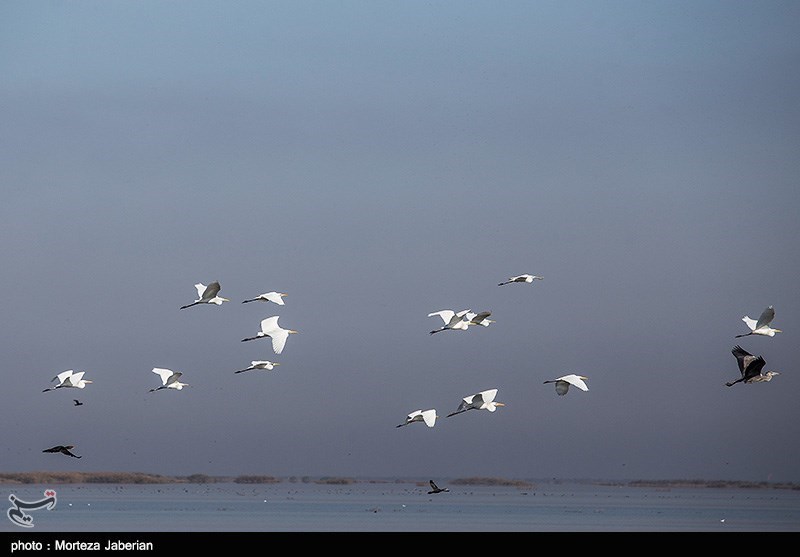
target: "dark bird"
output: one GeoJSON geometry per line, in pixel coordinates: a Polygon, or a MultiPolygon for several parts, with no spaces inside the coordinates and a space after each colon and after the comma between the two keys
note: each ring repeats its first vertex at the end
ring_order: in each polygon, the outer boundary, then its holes
{"type": "Polygon", "coordinates": [[[732,350],[733,355],[736,357],[741,376],[738,380],[725,383],[729,387],[740,382],[748,383],[763,382],[767,382],[771,380],[773,376],[779,375],[779,372],[773,371],[761,372],[766,363],[762,356],[754,356],[742,348],[737,344],[732,350]]]}
{"type": "Polygon", "coordinates": [[[433,480],[429,481],[431,487],[431,491],[428,491],[428,494],[434,494],[444,492],[449,492],[449,488],[439,488],[433,480]]]}
{"type": "Polygon", "coordinates": [[[73,399],[74,401],[74,406],[79,406],[84,404],[77,399],[73,399]]]}
{"type": "Polygon", "coordinates": [[[218,295],[221,288],[219,282],[215,281],[206,286],[201,283],[196,284],[195,287],[197,291],[198,299],[191,303],[180,307],[180,309],[185,309],[200,304],[211,304],[222,305],[222,303],[230,300],[218,295]]]}
{"type": "Polygon", "coordinates": [[[75,447],[72,445],[68,445],[66,446],[58,445],[44,450],[41,452],[48,453],[61,453],[68,456],[75,458],[82,458],[82,456],[75,455],[69,450],[75,447]]]}

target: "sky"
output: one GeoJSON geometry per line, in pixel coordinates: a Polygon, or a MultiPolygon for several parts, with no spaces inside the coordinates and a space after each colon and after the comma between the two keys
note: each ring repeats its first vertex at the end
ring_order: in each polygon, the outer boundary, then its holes
{"type": "Polygon", "coordinates": [[[321,1],[14,1],[0,3],[0,223],[3,278],[0,471],[125,471],[164,474],[450,478],[486,476],[523,479],[690,479],[800,482],[800,295],[800,187],[800,4],[792,1],[321,1]],[[732,350],[737,343],[782,373],[769,383],[724,385],[740,376],[732,350]],[[492,325],[429,335],[443,323],[429,314],[442,309],[492,311],[492,325]],[[278,355],[266,339],[243,343],[272,314],[295,333],[278,355]],[[446,417],[467,396],[494,387],[505,406],[446,417]],[[770,304],[775,307],[777,336],[734,338],[770,304]],[[226,303],[179,309],[197,298],[194,284],[219,281],[226,303]],[[69,369],[86,372],[87,388],[46,391],[54,375],[69,369]],[[558,396],[549,380],[572,372],[587,376],[589,389],[558,396]],[[183,372],[186,389],[148,392],[160,384],[154,366],[183,372]],[[409,412],[432,408],[439,417],[432,429],[419,422],[398,428],[409,412]],[[241,302],[268,290],[286,292],[285,305],[241,302]],[[281,363],[273,371],[234,372],[262,358],[281,363]],[[55,444],[71,444],[81,460],[41,452],[55,444]],[[543,276],[532,284],[497,285],[522,272],[543,276]]]}

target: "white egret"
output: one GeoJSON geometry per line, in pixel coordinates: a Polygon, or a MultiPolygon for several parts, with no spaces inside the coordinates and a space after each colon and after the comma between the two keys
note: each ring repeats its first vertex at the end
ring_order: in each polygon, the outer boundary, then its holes
{"type": "Polygon", "coordinates": [[[736,357],[738,366],[741,374],[740,378],[725,384],[729,387],[737,383],[742,382],[746,384],[760,382],[769,382],[775,376],[781,373],[774,371],[761,372],[766,363],[762,356],[754,356],[742,348],[737,344],[732,350],[733,355],[736,357]]]}
{"type": "Polygon", "coordinates": [[[436,483],[432,480],[429,481],[429,482],[431,489],[428,493],[429,494],[433,494],[445,492],[450,492],[449,488],[439,488],[436,483]]]}
{"type": "Polygon", "coordinates": [[[441,328],[430,331],[431,334],[447,330],[467,330],[469,323],[469,319],[464,318],[472,311],[468,309],[457,312],[448,309],[430,313],[429,312],[428,317],[438,316],[443,320],[444,324],[441,328]]]}
{"type": "Polygon", "coordinates": [[[495,321],[489,318],[491,315],[491,311],[484,311],[479,313],[469,312],[464,317],[468,320],[467,323],[468,326],[478,325],[486,327],[495,322],[495,321]]]}
{"type": "Polygon", "coordinates": [[[69,450],[75,447],[72,445],[68,445],[66,446],[58,445],[44,450],[41,452],[48,453],[59,453],[75,458],[82,458],[82,456],[75,455],[69,450]]]}
{"type": "Polygon", "coordinates": [[[506,406],[501,402],[494,402],[498,389],[490,389],[471,395],[464,397],[460,403],[456,411],[451,413],[446,417],[450,417],[473,409],[484,410],[494,413],[497,407],[506,406]]]}
{"type": "Polygon", "coordinates": [[[163,368],[153,368],[152,371],[160,376],[162,382],[162,386],[151,389],[149,392],[165,389],[170,389],[181,390],[186,387],[190,384],[179,381],[179,378],[184,374],[181,372],[173,372],[172,370],[163,368]]]}
{"type": "Polygon", "coordinates": [[[243,342],[267,337],[271,337],[273,350],[276,354],[280,354],[283,350],[289,334],[295,334],[299,331],[281,328],[278,324],[279,316],[272,316],[262,320],[260,325],[261,329],[256,336],[242,339],[243,342]]]}
{"type": "Polygon", "coordinates": [[[200,304],[211,304],[222,305],[223,302],[230,301],[229,299],[219,296],[220,286],[219,282],[215,281],[206,286],[201,283],[196,284],[195,287],[197,291],[198,299],[191,303],[183,306],[179,309],[185,309],[200,304]]]}
{"type": "Polygon", "coordinates": [[[273,370],[275,366],[279,366],[281,363],[268,361],[251,361],[251,365],[249,367],[233,372],[237,374],[253,370],[266,370],[268,371],[273,370]]]}
{"type": "Polygon", "coordinates": [[[734,338],[738,338],[751,335],[759,335],[773,337],[776,333],[783,332],[779,329],[771,327],[771,323],[774,318],[775,314],[773,306],[769,305],[761,314],[757,321],[746,315],[742,319],[751,330],[749,333],[738,335],[734,338]]]}
{"type": "Polygon", "coordinates": [[[241,303],[247,303],[257,301],[272,302],[278,305],[285,305],[283,298],[289,294],[273,291],[263,293],[254,298],[245,300],[241,303]]]}
{"type": "Polygon", "coordinates": [[[59,384],[53,387],[42,390],[45,392],[61,388],[76,388],[83,389],[88,384],[92,383],[94,381],[82,379],[85,373],[86,372],[82,371],[76,373],[72,370],[67,370],[60,373],[50,381],[52,382],[59,381],[59,384]]]}
{"type": "Polygon", "coordinates": [[[522,275],[512,276],[507,280],[498,284],[498,286],[501,286],[513,283],[531,283],[535,280],[543,280],[542,276],[527,274],[520,274],[522,275]]]}
{"type": "Polygon", "coordinates": [[[551,383],[555,383],[555,389],[558,395],[562,396],[567,394],[571,385],[576,387],[584,391],[588,391],[588,387],[585,382],[589,378],[585,376],[573,374],[565,375],[557,379],[544,381],[544,384],[551,383]]]}
{"type": "Polygon", "coordinates": [[[416,410],[408,414],[405,422],[397,425],[396,428],[402,427],[415,422],[423,422],[430,428],[434,427],[437,416],[435,408],[428,410],[416,410]]]}

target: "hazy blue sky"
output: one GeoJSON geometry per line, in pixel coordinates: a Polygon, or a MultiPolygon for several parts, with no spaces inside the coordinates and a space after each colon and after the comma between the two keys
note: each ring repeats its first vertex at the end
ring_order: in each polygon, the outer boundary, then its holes
{"type": "Polygon", "coordinates": [[[695,478],[800,482],[800,295],[800,75],[800,3],[735,1],[364,1],[275,2],[13,1],[0,3],[0,221],[3,279],[0,471],[66,470],[204,474],[653,479],[695,478]],[[783,374],[767,384],[724,386],[740,375],[730,349],[737,343],[783,374]],[[491,326],[429,335],[441,323],[427,314],[440,309],[492,310],[491,326]],[[296,331],[278,356],[266,340],[243,343],[269,314],[296,331]],[[464,396],[495,387],[506,407],[445,418],[464,396]],[[733,338],[769,304],[776,309],[776,337],[733,338]],[[229,303],[178,310],[195,299],[194,283],[218,280],[229,303]],[[544,381],[569,373],[586,374],[590,390],[560,397],[544,381]],[[90,387],[43,393],[57,372],[84,369],[90,387]],[[158,382],[153,366],[182,371],[190,389],[149,393],[158,382]],[[419,423],[396,429],[410,411],[430,408],[441,416],[432,430],[419,423]],[[286,306],[240,302],[270,289],[287,293],[286,306]],[[259,358],[282,363],[274,372],[232,373],[259,358]],[[498,287],[498,282],[522,272],[542,275],[544,281],[498,287]],[[54,444],[74,444],[80,460],[40,452],[54,444]]]}

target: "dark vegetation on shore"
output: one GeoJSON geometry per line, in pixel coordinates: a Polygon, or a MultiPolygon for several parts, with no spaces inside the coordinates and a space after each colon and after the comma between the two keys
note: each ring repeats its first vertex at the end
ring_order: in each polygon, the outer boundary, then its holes
{"type": "MultiPolygon", "coordinates": [[[[177,483],[198,484],[221,483],[255,484],[294,483],[309,483],[333,485],[348,485],[362,483],[411,483],[426,484],[427,480],[421,483],[416,480],[382,480],[324,476],[320,477],[300,476],[278,477],[266,475],[215,476],[201,474],[194,474],[186,476],[168,476],[155,474],[132,472],[42,472],[0,473],[0,484],[173,484],[177,483]]],[[[575,480],[586,484],[656,488],[738,488],[761,489],[785,489],[800,490],[800,484],[791,483],[711,480],[637,480],[625,481],[575,480]]],[[[516,487],[522,489],[535,488],[535,483],[530,481],[487,477],[469,477],[450,480],[448,484],[456,486],[460,485],[516,487]]],[[[549,480],[553,483],[561,483],[557,480],[549,480]]]]}

